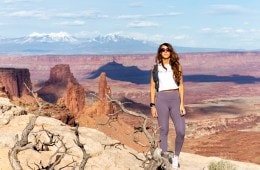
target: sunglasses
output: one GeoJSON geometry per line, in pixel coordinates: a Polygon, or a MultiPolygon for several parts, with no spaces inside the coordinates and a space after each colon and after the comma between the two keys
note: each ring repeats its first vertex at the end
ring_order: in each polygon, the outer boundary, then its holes
{"type": "Polygon", "coordinates": [[[162,48],[161,47],[160,52],[171,52],[171,49],[167,48],[162,48]]]}

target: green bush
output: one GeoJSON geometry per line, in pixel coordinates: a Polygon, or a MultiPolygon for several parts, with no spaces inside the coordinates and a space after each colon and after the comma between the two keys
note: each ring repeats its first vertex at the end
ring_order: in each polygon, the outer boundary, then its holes
{"type": "Polygon", "coordinates": [[[236,167],[232,164],[230,162],[221,160],[221,161],[216,162],[212,162],[208,165],[208,169],[211,170],[236,170],[236,167]]]}

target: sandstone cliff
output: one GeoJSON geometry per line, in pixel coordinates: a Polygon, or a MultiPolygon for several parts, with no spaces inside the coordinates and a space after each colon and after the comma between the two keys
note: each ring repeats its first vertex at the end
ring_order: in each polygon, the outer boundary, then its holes
{"type": "Polygon", "coordinates": [[[30,73],[28,69],[9,68],[0,68],[0,88],[2,89],[1,91],[6,93],[7,96],[12,99],[15,97],[17,97],[19,98],[23,96],[28,95],[30,94],[25,85],[24,86],[24,82],[30,89],[32,88],[32,84],[30,78],[30,73]]]}
{"type": "Polygon", "coordinates": [[[111,97],[111,90],[107,82],[106,78],[106,74],[107,73],[103,72],[100,74],[99,81],[99,87],[98,96],[100,100],[99,101],[99,105],[97,114],[100,115],[100,114],[107,115],[108,115],[113,112],[113,106],[111,102],[109,101],[108,97],[111,97]]]}
{"type": "Polygon", "coordinates": [[[85,106],[85,91],[83,87],[78,83],[76,79],[75,78],[74,80],[72,76],[71,78],[69,78],[66,91],[64,97],[63,96],[65,106],[67,107],[74,116],[76,116],[82,112],[85,106]]]}
{"type": "Polygon", "coordinates": [[[48,81],[46,81],[45,85],[37,92],[39,96],[40,97],[46,101],[52,103],[56,103],[59,99],[58,103],[63,104],[68,108],[72,115],[76,115],[83,110],[85,103],[85,91],[84,89],[78,82],[71,72],[70,69],[69,65],[65,64],[59,64],[51,68],[50,72],[50,76],[48,81]]]}
{"type": "Polygon", "coordinates": [[[56,65],[50,69],[50,74],[49,78],[45,83],[43,87],[39,90],[37,92],[39,96],[40,97],[46,101],[52,103],[56,103],[59,98],[63,97],[66,91],[67,85],[69,80],[73,80],[75,79],[73,75],[70,71],[70,69],[69,65],[65,64],[58,64],[60,65],[56,65]]]}
{"type": "MultiPolygon", "coordinates": [[[[37,92],[39,96],[46,101],[52,103],[57,104],[61,106],[64,105],[69,111],[72,116],[76,118],[83,114],[88,115],[86,116],[94,117],[102,115],[108,115],[113,111],[113,107],[111,103],[106,96],[111,96],[111,90],[107,82],[105,73],[101,73],[98,84],[99,88],[98,89],[98,94],[96,97],[96,102],[90,103],[86,103],[85,96],[86,98],[86,92],[82,85],[79,84],[77,80],[71,72],[70,70],[70,66],[66,64],[60,64],[54,66],[50,71],[50,78],[46,81],[44,86],[37,92]]],[[[57,117],[62,117],[61,115],[57,117]]]]}
{"type": "Polygon", "coordinates": [[[50,72],[50,76],[48,80],[41,89],[37,91],[38,96],[47,102],[51,103],[55,106],[54,109],[48,108],[51,112],[53,117],[62,121],[72,126],[76,125],[75,124],[75,118],[78,114],[83,112],[85,105],[85,90],[78,82],[71,72],[68,64],[58,64],[51,68],[50,72]],[[59,110],[63,108],[63,111],[59,110]]]}

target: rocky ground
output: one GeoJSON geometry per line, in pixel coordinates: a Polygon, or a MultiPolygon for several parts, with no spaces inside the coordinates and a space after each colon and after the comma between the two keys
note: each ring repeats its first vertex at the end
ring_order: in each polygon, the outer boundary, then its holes
{"type": "MultiPolygon", "coordinates": [[[[239,169],[259,169],[260,161],[259,125],[260,103],[260,90],[259,86],[260,80],[260,74],[259,70],[260,66],[260,53],[237,53],[221,53],[181,54],[181,60],[185,76],[185,103],[187,111],[186,119],[187,127],[187,133],[185,142],[181,156],[182,169],[205,169],[212,159],[223,159],[234,160],[239,169]]],[[[98,78],[88,79],[91,71],[97,75],[102,71],[107,71],[108,79],[108,84],[110,85],[113,97],[120,99],[126,99],[133,103],[127,104],[128,108],[136,111],[140,111],[148,116],[150,115],[148,106],[149,100],[149,71],[150,67],[153,63],[153,56],[149,55],[145,56],[136,55],[134,56],[93,56],[89,57],[79,56],[35,56],[31,58],[15,57],[0,57],[1,62],[1,66],[10,67],[29,68],[34,88],[39,89],[44,81],[48,79],[50,67],[52,67],[56,64],[65,63],[70,64],[72,72],[86,90],[97,91],[98,87],[98,78]],[[132,73],[137,76],[127,82],[125,78],[132,75],[127,74],[132,73]],[[115,71],[110,69],[115,67],[115,71]],[[115,76],[120,76],[117,80],[115,76]]],[[[134,127],[138,127],[142,121],[124,114],[120,114],[118,120],[105,125],[101,125],[108,121],[108,117],[101,117],[92,121],[90,126],[88,119],[83,116],[80,120],[81,126],[92,127],[104,133],[113,139],[115,139],[139,152],[148,150],[146,146],[147,139],[140,133],[135,133],[134,127]]],[[[174,128],[171,124],[169,144],[169,149],[173,149],[174,128]]],[[[4,144],[4,154],[1,153],[0,161],[7,162],[5,157],[1,156],[8,152],[4,144]]],[[[151,119],[150,125],[156,125],[156,120],[151,119]]],[[[3,128],[0,134],[6,130],[3,128]]]]}
{"type": "MultiPolygon", "coordinates": [[[[82,127],[79,128],[80,140],[83,144],[87,152],[91,156],[88,160],[85,169],[98,170],[107,170],[112,169],[125,170],[123,169],[134,170],[141,169],[141,161],[137,159],[133,154],[143,159],[143,153],[134,150],[125,145],[125,140],[122,141],[113,139],[96,129],[82,127]]],[[[15,143],[16,135],[18,135],[18,141],[21,137],[21,134],[32,115],[23,111],[24,109],[9,103],[6,98],[0,98],[1,108],[1,121],[4,116],[7,121],[1,122],[0,131],[0,169],[8,170],[12,169],[9,163],[8,157],[8,153],[15,143]],[[16,114],[11,114],[10,110],[16,114]]],[[[36,133],[41,133],[43,128],[55,134],[59,134],[69,149],[68,153],[62,160],[62,161],[58,167],[63,167],[69,165],[79,164],[82,159],[82,152],[76,144],[75,146],[75,142],[74,128],[66,125],[58,120],[52,118],[40,116],[36,121],[36,125],[29,137],[29,141],[33,142],[34,137],[36,133]]],[[[201,170],[207,169],[209,164],[213,162],[226,161],[226,160],[216,157],[204,156],[183,152],[180,159],[181,165],[181,170],[201,170]]],[[[52,147],[46,151],[36,152],[30,149],[25,150],[18,154],[18,158],[21,162],[24,169],[28,169],[28,164],[31,168],[37,164],[39,165],[41,159],[44,166],[53,160],[49,157],[57,151],[57,147],[52,147]]],[[[234,161],[229,160],[229,163],[238,170],[255,170],[260,168],[260,166],[256,164],[234,161]]],[[[127,129],[123,128],[120,132],[119,127],[124,127],[124,123],[115,122],[110,128],[114,128],[113,130],[109,130],[109,132],[114,131],[114,134],[127,134],[131,137],[131,128],[127,129]]],[[[65,169],[72,169],[69,166],[65,169]]],[[[40,135],[43,137],[44,133],[40,135]]],[[[45,138],[45,143],[46,141],[46,135],[45,138]]]]}
{"type": "MultiPolygon", "coordinates": [[[[184,152],[193,153],[206,156],[217,156],[222,158],[255,163],[260,165],[260,159],[259,155],[260,151],[260,143],[258,139],[260,134],[260,130],[259,126],[260,122],[260,97],[257,95],[260,94],[259,83],[253,84],[240,84],[224,82],[214,83],[196,83],[188,82],[185,84],[186,90],[185,97],[187,113],[186,117],[187,127],[187,132],[184,147],[184,152]]],[[[138,108],[144,113],[149,116],[150,115],[148,106],[149,98],[148,86],[138,86],[139,88],[130,83],[120,82],[118,83],[108,80],[111,86],[114,90],[112,92],[115,96],[120,95],[119,91],[124,91],[127,96],[133,100],[139,102],[138,108]],[[127,87],[127,89],[122,89],[122,87],[127,87]]],[[[118,135],[118,133],[113,134],[114,130],[110,131],[105,127],[103,131],[109,135],[114,136],[123,141],[126,139],[128,140],[124,141],[134,148],[143,150],[144,148],[135,144],[129,140],[129,136],[118,135]]],[[[132,126],[137,126],[140,124],[140,120],[125,116],[122,114],[120,118],[132,126]]],[[[174,137],[174,127],[171,126],[171,136],[174,137]]],[[[169,140],[169,147],[173,148],[173,140],[169,140]]],[[[119,126],[120,134],[123,134],[123,126],[119,126]]],[[[129,109],[138,110],[129,104],[129,109]]],[[[156,125],[156,120],[150,119],[154,121],[151,123],[156,125]]],[[[112,130],[116,125],[112,123],[112,130]]],[[[102,130],[102,126],[98,128],[102,130]]]]}

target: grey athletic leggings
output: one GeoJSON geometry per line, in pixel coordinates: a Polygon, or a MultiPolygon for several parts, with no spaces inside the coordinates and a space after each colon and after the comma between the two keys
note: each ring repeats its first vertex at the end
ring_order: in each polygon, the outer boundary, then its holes
{"type": "Polygon", "coordinates": [[[175,155],[179,155],[184,142],[185,130],[185,119],[180,114],[180,101],[179,92],[180,91],[177,90],[173,91],[162,91],[158,92],[156,96],[155,103],[158,115],[158,120],[160,135],[160,146],[163,152],[167,151],[168,146],[168,142],[169,122],[169,117],[171,118],[174,124],[176,134],[175,143],[175,155]]]}

